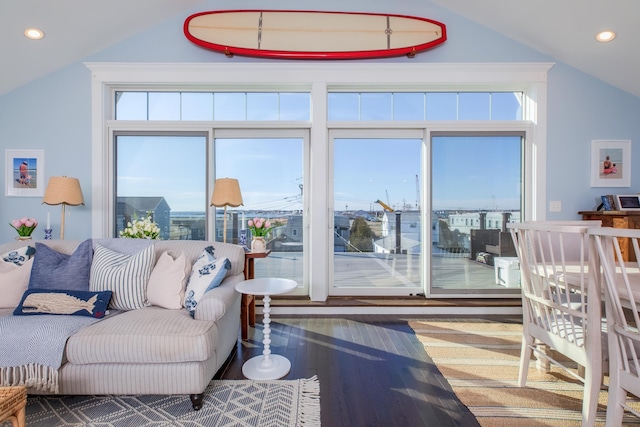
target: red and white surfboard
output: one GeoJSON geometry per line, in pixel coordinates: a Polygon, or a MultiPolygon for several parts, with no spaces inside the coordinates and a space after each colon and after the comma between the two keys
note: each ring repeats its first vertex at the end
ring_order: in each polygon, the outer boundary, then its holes
{"type": "Polygon", "coordinates": [[[273,58],[298,59],[349,59],[374,58],[407,55],[411,57],[417,53],[437,46],[446,41],[446,28],[444,24],[426,18],[398,15],[343,12],[231,10],[203,12],[189,16],[184,22],[184,33],[189,40],[200,46],[224,53],[229,56],[240,55],[273,58]]]}

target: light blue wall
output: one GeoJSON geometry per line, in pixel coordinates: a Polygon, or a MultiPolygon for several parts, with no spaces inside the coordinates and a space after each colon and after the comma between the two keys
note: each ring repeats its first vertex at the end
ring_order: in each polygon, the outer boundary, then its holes
{"type": "MultiPolygon", "coordinates": [[[[185,18],[194,12],[230,8],[225,1],[206,1],[203,6],[183,14],[0,97],[0,149],[41,149],[45,151],[45,176],[66,175],[79,178],[85,196],[85,206],[68,208],[65,237],[69,239],[84,239],[91,235],[91,173],[90,72],[81,62],[258,62],[255,58],[237,57],[231,59],[195,46],[183,36],[182,27],[185,18]]],[[[628,94],[561,63],[557,63],[548,73],[547,200],[562,201],[562,213],[548,213],[548,219],[578,219],[577,210],[593,209],[599,194],[640,192],[640,172],[632,173],[632,188],[590,188],[590,144],[593,139],[632,139],[632,164],[640,164],[640,149],[636,149],[640,136],[640,98],[628,94]]],[[[447,24],[448,40],[444,45],[410,59],[403,57],[368,62],[401,62],[410,65],[417,62],[556,62],[553,59],[426,1],[408,0],[390,3],[386,0],[365,0],[349,2],[330,0],[322,3],[322,10],[384,12],[428,17],[447,24]]],[[[13,239],[16,234],[8,225],[9,220],[25,216],[37,217],[42,224],[34,234],[34,238],[43,238],[47,211],[51,212],[54,236],[58,236],[61,210],[59,206],[41,205],[41,199],[32,197],[5,197],[3,190],[0,194],[0,225],[0,243],[13,239]]],[[[293,0],[270,2],[269,9],[300,9],[302,5],[293,0]]],[[[259,9],[264,7],[264,1],[244,1],[238,8],[259,9]]],[[[2,188],[6,187],[4,166],[0,181],[2,188]]]]}

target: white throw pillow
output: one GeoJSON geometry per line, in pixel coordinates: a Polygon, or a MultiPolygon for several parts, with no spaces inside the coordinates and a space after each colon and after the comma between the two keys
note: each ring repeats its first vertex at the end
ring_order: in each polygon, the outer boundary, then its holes
{"type": "Polygon", "coordinates": [[[165,250],[159,258],[151,273],[147,287],[147,296],[149,304],[169,309],[181,309],[183,305],[185,289],[185,284],[189,274],[190,266],[186,259],[184,252],[174,260],[165,250]]]}
{"type": "Polygon", "coordinates": [[[113,309],[132,310],[149,305],[146,295],[147,286],[154,262],[155,254],[153,244],[135,255],[122,254],[106,248],[98,244],[94,251],[90,277],[90,291],[102,291],[111,290],[113,294],[109,307],[113,309]]]}
{"type": "Polygon", "coordinates": [[[28,287],[32,267],[34,259],[31,258],[19,265],[9,262],[0,262],[0,308],[14,308],[18,306],[24,294],[28,287]]]}
{"type": "Polygon", "coordinates": [[[227,257],[216,259],[214,255],[214,247],[208,246],[196,260],[193,265],[185,293],[185,300],[184,305],[193,317],[194,316],[197,304],[206,292],[220,285],[228,272],[231,268],[231,264],[227,257]]]}

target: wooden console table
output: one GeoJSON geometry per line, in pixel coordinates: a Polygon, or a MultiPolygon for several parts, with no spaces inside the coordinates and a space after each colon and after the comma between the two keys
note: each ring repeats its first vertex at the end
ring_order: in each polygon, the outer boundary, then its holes
{"type": "MultiPolygon", "coordinates": [[[[640,229],[640,211],[581,211],[577,213],[582,216],[582,220],[601,220],[603,227],[635,229],[640,229]]],[[[619,242],[624,261],[635,261],[635,256],[630,245],[629,239],[623,238],[619,238],[619,242]]]]}
{"type": "MultiPolygon", "coordinates": [[[[243,292],[241,303],[241,339],[245,341],[248,337],[248,326],[255,326],[255,296],[250,294],[244,294],[243,292]]],[[[266,252],[245,252],[245,261],[244,272],[245,280],[254,279],[254,262],[256,258],[265,258],[270,254],[271,250],[267,250],[266,252]]]]}

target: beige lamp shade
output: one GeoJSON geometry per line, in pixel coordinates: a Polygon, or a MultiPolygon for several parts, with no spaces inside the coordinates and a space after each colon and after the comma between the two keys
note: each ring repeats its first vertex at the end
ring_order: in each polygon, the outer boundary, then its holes
{"type": "Polygon", "coordinates": [[[214,188],[211,200],[210,205],[218,207],[226,206],[237,207],[243,205],[242,197],[238,180],[231,178],[220,178],[215,181],[214,188]]]}
{"type": "Polygon", "coordinates": [[[42,203],[50,205],[62,205],[62,210],[60,234],[60,238],[64,240],[65,218],[65,206],[69,205],[73,206],[84,205],[84,201],[79,181],[78,179],[64,176],[58,176],[56,177],[51,177],[49,180],[42,203]]]}
{"type": "Polygon", "coordinates": [[[243,205],[242,197],[238,180],[231,178],[219,178],[221,179],[216,179],[210,205],[218,207],[224,206],[223,233],[223,242],[226,243],[227,229],[227,206],[236,207],[243,205]]]}
{"type": "Polygon", "coordinates": [[[50,177],[42,203],[50,205],[55,205],[64,204],[73,206],[84,205],[84,201],[80,184],[78,179],[64,176],[50,177]]]}

